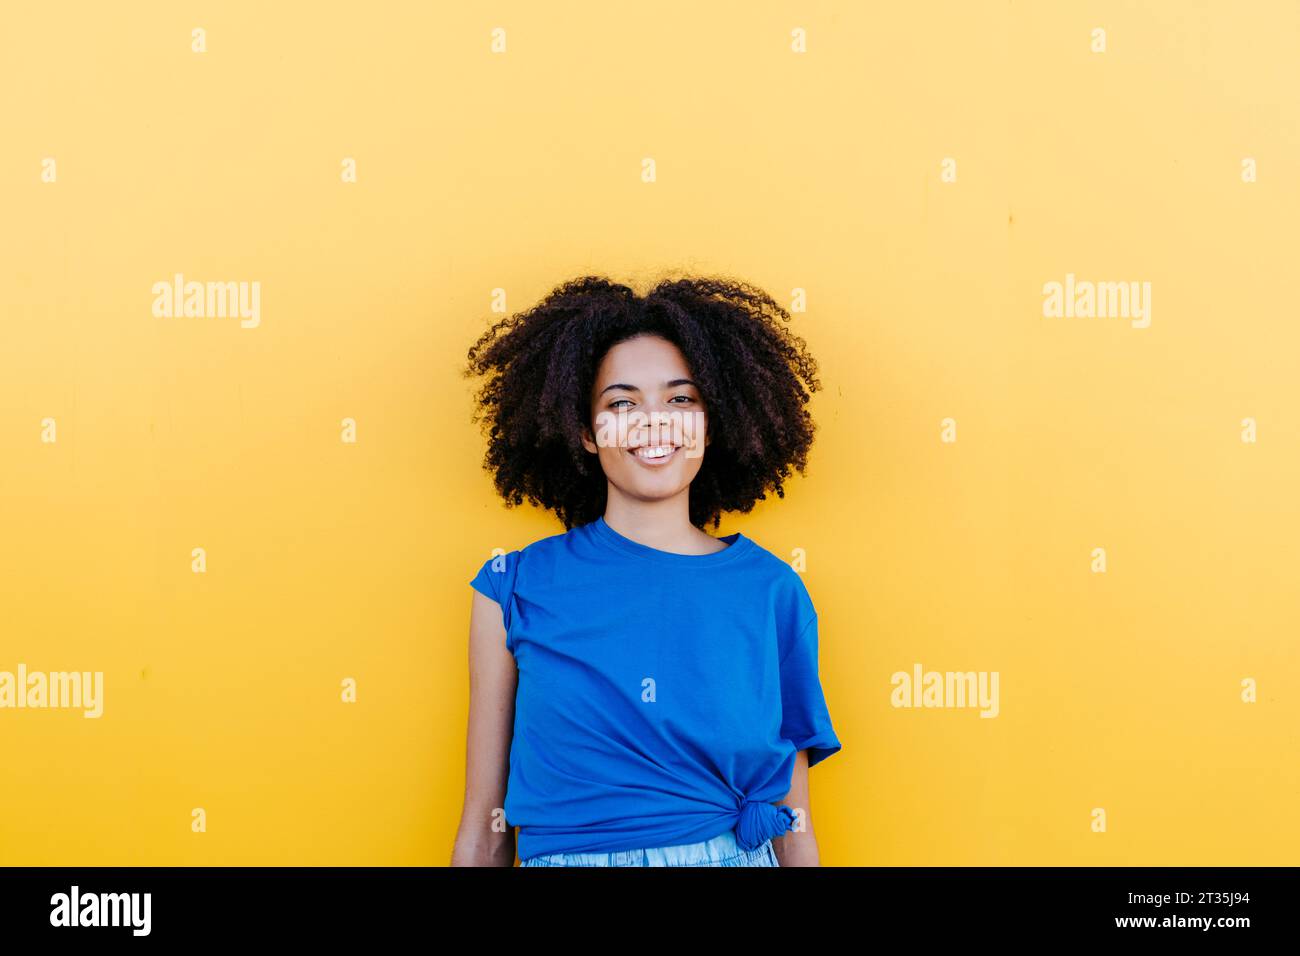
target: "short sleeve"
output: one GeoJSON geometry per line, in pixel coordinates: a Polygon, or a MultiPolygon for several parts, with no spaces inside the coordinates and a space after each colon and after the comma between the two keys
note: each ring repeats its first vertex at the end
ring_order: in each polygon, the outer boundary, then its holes
{"type": "Polygon", "coordinates": [[[469,583],[474,589],[497,602],[501,606],[503,622],[507,634],[506,647],[513,652],[513,643],[510,632],[513,616],[513,595],[518,567],[519,551],[513,551],[495,555],[484,562],[477,574],[469,583]]]}
{"type": "Polygon", "coordinates": [[[814,614],[786,649],[780,665],[782,708],[782,737],[793,742],[796,750],[809,750],[808,767],[813,766],[841,749],[841,744],[834,730],[820,682],[818,666],[818,621],[814,614]]]}

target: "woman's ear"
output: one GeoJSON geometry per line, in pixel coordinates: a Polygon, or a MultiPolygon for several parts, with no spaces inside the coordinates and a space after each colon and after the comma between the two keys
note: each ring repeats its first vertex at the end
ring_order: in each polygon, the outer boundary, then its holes
{"type": "Polygon", "coordinates": [[[581,440],[584,447],[587,451],[593,454],[598,454],[598,448],[592,436],[591,430],[589,426],[584,426],[581,433],[581,440]]]}

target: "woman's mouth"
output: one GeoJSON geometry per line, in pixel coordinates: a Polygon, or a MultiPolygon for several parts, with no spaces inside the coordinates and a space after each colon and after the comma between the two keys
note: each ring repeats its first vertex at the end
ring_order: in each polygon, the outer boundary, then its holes
{"type": "Polygon", "coordinates": [[[628,453],[638,460],[642,464],[652,467],[660,467],[670,462],[675,456],[678,446],[672,445],[661,445],[657,446],[643,446],[628,449],[628,453]]]}

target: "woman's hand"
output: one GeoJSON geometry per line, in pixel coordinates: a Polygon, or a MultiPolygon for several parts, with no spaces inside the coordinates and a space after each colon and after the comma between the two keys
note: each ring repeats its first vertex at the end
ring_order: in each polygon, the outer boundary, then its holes
{"type": "Polygon", "coordinates": [[[809,782],[807,750],[797,752],[790,790],[786,798],[777,803],[789,806],[802,821],[804,829],[800,831],[792,830],[780,837],[773,838],[772,843],[781,867],[810,866],[820,866],[818,845],[812,824],[809,795],[809,782]]]}

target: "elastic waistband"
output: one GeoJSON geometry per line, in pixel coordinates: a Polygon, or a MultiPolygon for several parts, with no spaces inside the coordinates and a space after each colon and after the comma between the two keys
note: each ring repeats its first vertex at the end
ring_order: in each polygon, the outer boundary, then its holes
{"type": "Polygon", "coordinates": [[[774,866],[775,855],[770,850],[764,853],[762,844],[753,851],[740,848],[734,830],[727,830],[710,839],[694,843],[620,851],[588,852],[562,852],[537,856],[522,862],[523,867],[613,867],[636,866],[672,867],[731,866],[774,866]]]}

